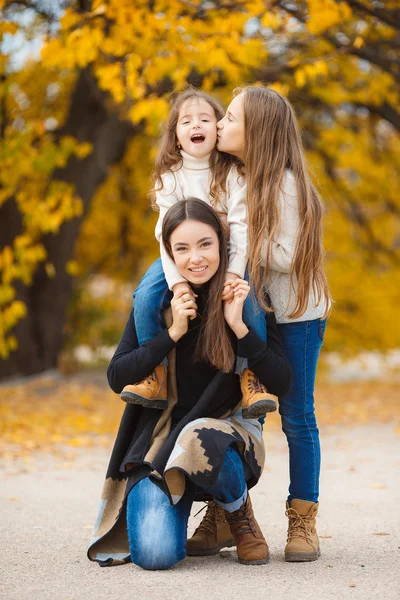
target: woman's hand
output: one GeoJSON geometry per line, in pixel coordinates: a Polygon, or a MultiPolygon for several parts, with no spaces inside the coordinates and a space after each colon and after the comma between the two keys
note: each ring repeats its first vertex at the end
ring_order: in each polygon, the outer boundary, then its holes
{"type": "Polygon", "coordinates": [[[224,302],[224,316],[226,321],[235,334],[239,339],[245,336],[249,331],[242,318],[244,303],[250,291],[250,287],[246,281],[242,279],[237,279],[229,282],[232,288],[233,294],[233,300],[224,302]]]}
{"type": "Polygon", "coordinates": [[[174,295],[171,301],[172,314],[173,322],[168,331],[171,338],[176,342],[184,335],[188,332],[188,323],[189,319],[194,319],[197,315],[197,305],[193,295],[182,290],[178,290],[174,295]]]}

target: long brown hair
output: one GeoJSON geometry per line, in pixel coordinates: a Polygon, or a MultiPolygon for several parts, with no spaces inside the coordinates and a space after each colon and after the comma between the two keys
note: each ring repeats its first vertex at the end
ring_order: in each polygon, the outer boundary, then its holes
{"type": "Polygon", "coordinates": [[[328,313],[329,301],[329,292],[324,267],[324,251],[322,241],[322,219],[325,211],[322,201],[308,174],[301,136],[295,113],[288,99],[272,89],[261,87],[246,87],[234,91],[236,95],[243,92],[244,108],[244,163],[246,167],[249,244],[250,248],[249,265],[249,272],[259,300],[265,310],[271,310],[266,303],[263,292],[271,265],[272,242],[279,231],[280,224],[279,197],[281,195],[286,168],[292,172],[296,183],[300,226],[297,238],[294,257],[290,270],[290,286],[292,291],[295,279],[297,284],[296,301],[289,318],[298,318],[306,311],[312,289],[316,304],[323,300],[328,313]],[[262,268],[261,261],[265,256],[265,269],[262,268]]]}
{"type": "MultiPolygon", "coordinates": [[[[207,102],[214,111],[217,122],[222,119],[225,113],[223,108],[217,100],[207,94],[192,87],[189,87],[174,97],[171,106],[168,118],[164,126],[155,163],[154,180],[154,187],[150,194],[153,208],[158,209],[155,203],[155,192],[163,190],[163,185],[161,176],[168,171],[179,169],[182,165],[183,160],[179,150],[176,132],[180,111],[185,102],[192,99],[203,100],[207,102]]],[[[227,176],[232,166],[236,165],[240,168],[240,161],[231,155],[220,152],[214,147],[210,157],[210,167],[211,175],[210,190],[211,202],[214,207],[220,192],[226,193],[226,182],[227,176]]]]}
{"type": "Polygon", "coordinates": [[[213,209],[204,202],[196,198],[190,198],[176,203],[167,212],[163,220],[162,233],[162,239],[168,255],[174,260],[170,240],[173,231],[185,220],[199,221],[210,226],[218,236],[220,264],[217,271],[210,281],[206,309],[206,314],[201,324],[201,328],[195,353],[195,359],[204,360],[226,373],[232,370],[235,356],[232,343],[232,333],[224,318],[223,305],[221,298],[224,285],[224,280],[228,265],[227,237],[221,221],[213,209]]]}

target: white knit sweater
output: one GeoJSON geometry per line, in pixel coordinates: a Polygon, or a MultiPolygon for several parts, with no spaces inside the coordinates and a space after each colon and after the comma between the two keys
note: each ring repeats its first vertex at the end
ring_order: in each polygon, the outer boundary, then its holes
{"type": "MultiPolygon", "coordinates": [[[[165,276],[170,290],[177,283],[186,281],[179,272],[175,264],[165,250],[161,237],[163,219],[168,209],[178,201],[191,197],[199,198],[211,206],[209,156],[199,159],[193,157],[182,151],[183,165],[162,175],[163,189],[156,193],[156,202],[160,209],[159,217],[155,231],[156,238],[160,243],[160,252],[165,276]]],[[[232,169],[227,178],[227,192],[225,197],[221,197],[215,207],[216,211],[227,215],[227,221],[230,228],[229,261],[228,271],[243,277],[246,269],[248,248],[247,229],[246,194],[246,185],[235,169],[232,169]]]]}
{"type": "Polygon", "coordinates": [[[268,279],[266,289],[270,297],[272,305],[275,309],[276,318],[278,323],[290,323],[317,319],[323,316],[325,312],[325,304],[322,300],[318,305],[315,305],[315,298],[312,290],[310,291],[308,305],[304,314],[296,319],[289,319],[288,316],[292,311],[296,303],[297,284],[294,279],[292,293],[290,295],[290,267],[294,257],[298,232],[300,226],[295,178],[290,170],[286,170],[283,181],[282,190],[279,197],[280,226],[276,236],[272,242],[271,263],[271,269],[268,279]]]}

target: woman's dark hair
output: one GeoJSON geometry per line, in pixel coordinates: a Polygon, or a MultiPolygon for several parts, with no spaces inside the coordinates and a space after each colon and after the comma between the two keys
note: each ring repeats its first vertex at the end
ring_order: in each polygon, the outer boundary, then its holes
{"type": "Polygon", "coordinates": [[[228,269],[228,260],[227,239],[223,224],[213,209],[204,202],[196,198],[189,198],[178,202],[169,209],[163,220],[162,235],[163,244],[170,257],[174,260],[170,242],[171,235],[180,224],[187,220],[198,221],[208,225],[214,230],[218,237],[220,262],[218,270],[209,282],[209,290],[205,314],[207,318],[203,320],[195,354],[195,359],[204,360],[226,373],[232,370],[235,356],[232,343],[232,333],[224,318],[223,304],[221,299],[224,285],[225,275],[228,269]]]}

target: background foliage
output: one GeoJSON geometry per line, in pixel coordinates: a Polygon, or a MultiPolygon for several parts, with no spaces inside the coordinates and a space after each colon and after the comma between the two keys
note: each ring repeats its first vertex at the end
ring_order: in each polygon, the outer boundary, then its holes
{"type": "Polygon", "coordinates": [[[399,58],[399,13],[396,0],[320,0],[296,1],[274,0],[152,0],[0,1],[1,14],[0,101],[0,376],[39,372],[55,366],[63,346],[86,342],[95,345],[114,343],[118,339],[126,314],[121,298],[128,298],[135,282],[158,252],[153,233],[155,219],[147,200],[159,124],[167,115],[169,94],[190,84],[202,87],[227,104],[235,87],[248,82],[268,85],[288,95],[299,115],[311,170],[327,204],[326,232],[327,268],[335,304],[326,338],[326,348],[347,352],[363,349],[388,349],[400,346],[400,320],[396,317],[400,298],[400,279],[399,58]]]}

